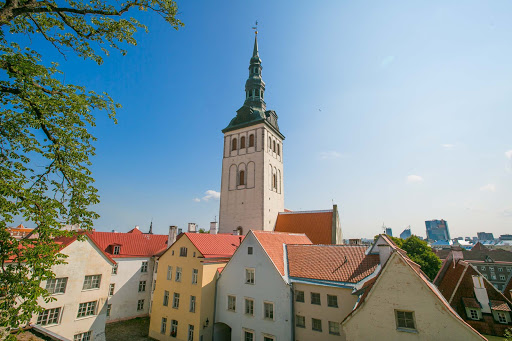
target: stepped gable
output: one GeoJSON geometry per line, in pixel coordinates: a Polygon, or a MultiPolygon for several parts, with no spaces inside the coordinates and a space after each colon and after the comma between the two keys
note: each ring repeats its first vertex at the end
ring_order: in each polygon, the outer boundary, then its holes
{"type": "Polygon", "coordinates": [[[278,215],[275,228],[275,232],[298,233],[306,234],[313,244],[332,244],[332,230],[333,210],[311,211],[290,211],[280,212],[278,215]]]}
{"type": "Polygon", "coordinates": [[[344,282],[356,283],[373,273],[376,269],[379,263],[379,255],[366,255],[367,246],[329,245],[288,245],[287,249],[289,273],[289,277],[295,277],[344,282]]]}
{"type": "Polygon", "coordinates": [[[284,253],[283,244],[313,244],[305,234],[297,234],[276,232],[264,231],[251,231],[263,248],[281,275],[284,276],[284,253]]]}
{"type": "Polygon", "coordinates": [[[141,233],[128,233],[100,232],[94,231],[87,234],[91,237],[91,238],[99,247],[103,251],[115,258],[138,257],[149,257],[154,256],[163,251],[167,248],[168,235],[143,234],[141,233]],[[112,245],[121,246],[119,254],[114,255],[112,245]]]}

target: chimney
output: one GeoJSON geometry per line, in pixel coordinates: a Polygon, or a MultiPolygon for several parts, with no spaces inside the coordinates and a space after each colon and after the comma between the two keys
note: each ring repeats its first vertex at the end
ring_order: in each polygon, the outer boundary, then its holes
{"type": "Polygon", "coordinates": [[[176,241],[177,233],[177,226],[170,226],[169,228],[169,232],[167,248],[168,248],[176,241]]]}
{"type": "Polygon", "coordinates": [[[482,312],[485,313],[491,313],[489,300],[486,288],[485,287],[485,281],[483,277],[481,276],[472,276],[473,281],[474,285],[474,289],[475,295],[482,308],[482,312]]]}
{"type": "Polygon", "coordinates": [[[218,232],[218,223],[216,222],[210,222],[210,234],[217,234],[218,232]]]}
{"type": "Polygon", "coordinates": [[[180,235],[182,232],[182,228],[178,228],[178,232],[177,235],[180,235]]]}
{"type": "Polygon", "coordinates": [[[196,230],[196,224],[194,223],[188,223],[188,232],[190,233],[194,233],[198,232],[196,230]]]}
{"type": "Polygon", "coordinates": [[[451,247],[453,262],[455,263],[459,260],[464,260],[463,251],[459,244],[458,244],[451,247]]]}

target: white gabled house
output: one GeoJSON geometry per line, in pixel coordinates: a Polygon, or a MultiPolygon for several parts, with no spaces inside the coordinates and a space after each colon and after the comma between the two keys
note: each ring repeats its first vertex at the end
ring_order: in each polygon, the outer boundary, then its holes
{"type": "Polygon", "coordinates": [[[291,299],[292,295],[291,287],[286,278],[284,262],[284,244],[312,244],[305,234],[295,234],[261,231],[250,231],[219,276],[217,283],[214,335],[214,340],[272,341],[279,340],[289,340],[293,332],[291,299]]]}

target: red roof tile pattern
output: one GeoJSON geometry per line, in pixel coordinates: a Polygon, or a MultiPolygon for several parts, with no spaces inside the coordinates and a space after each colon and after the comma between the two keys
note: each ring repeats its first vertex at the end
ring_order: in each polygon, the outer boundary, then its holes
{"type": "Polygon", "coordinates": [[[243,240],[244,236],[225,234],[190,233],[184,233],[183,235],[189,238],[189,239],[203,256],[206,258],[230,258],[239,246],[243,240]]]}
{"type": "Polygon", "coordinates": [[[97,232],[96,231],[88,233],[88,234],[94,242],[98,245],[100,249],[114,258],[139,257],[151,257],[166,249],[167,245],[168,236],[166,235],[127,233],[103,232],[97,232]],[[111,245],[120,245],[120,253],[113,256],[113,251],[111,245]]]}
{"type": "Polygon", "coordinates": [[[356,283],[373,273],[379,264],[379,255],[366,255],[367,246],[329,245],[287,245],[289,276],[295,277],[344,282],[356,283]]]}
{"type": "Polygon", "coordinates": [[[465,307],[472,308],[478,308],[480,309],[481,307],[477,300],[474,298],[462,298],[463,303],[465,307]]]}
{"type": "Polygon", "coordinates": [[[490,300],[490,305],[491,309],[499,311],[512,311],[508,304],[504,301],[494,300],[490,300]]]}
{"type": "MultiPolygon", "coordinates": [[[[68,246],[72,243],[77,240],[78,235],[73,235],[75,236],[67,237],[59,237],[55,239],[56,243],[61,245],[60,251],[61,250],[68,246]]],[[[115,260],[113,259],[111,255],[103,250],[96,242],[92,237],[91,239],[91,233],[85,233],[88,238],[92,243],[94,245],[100,250],[106,258],[114,264],[116,264],[115,260]]],[[[78,233],[82,235],[82,232],[78,233]]]]}
{"type": "MultiPolygon", "coordinates": [[[[463,259],[467,261],[476,262],[486,262],[486,258],[489,257],[496,263],[512,263],[512,252],[500,249],[487,249],[479,248],[475,249],[475,246],[473,249],[469,250],[462,249],[463,255],[463,259]]],[[[449,249],[444,249],[436,251],[436,255],[441,259],[445,259],[450,254],[451,250],[449,249]]]]}
{"type": "Polygon", "coordinates": [[[144,234],[140,231],[141,230],[137,228],[133,228],[133,229],[127,232],[127,233],[142,234],[144,234]]]}
{"type": "Polygon", "coordinates": [[[302,233],[306,234],[313,244],[332,244],[332,225],[333,213],[332,209],[327,211],[288,212],[282,212],[278,215],[275,228],[275,232],[298,233],[302,233]]]}
{"type": "Polygon", "coordinates": [[[304,234],[299,234],[285,233],[265,231],[251,231],[260,243],[267,254],[274,264],[281,275],[284,276],[284,255],[283,244],[312,244],[311,240],[304,234]]]}

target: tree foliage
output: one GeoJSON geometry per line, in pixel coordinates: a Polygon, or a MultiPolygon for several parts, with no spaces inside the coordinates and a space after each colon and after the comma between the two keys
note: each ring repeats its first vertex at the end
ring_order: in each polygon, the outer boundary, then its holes
{"type": "Polygon", "coordinates": [[[120,106],[106,93],[96,93],[78,85],[65,84],[56,63],[45,60],[42,53],[19,45],[19,36],[46,40],[65,57],[68,52],[99,63],[114,49],[124,54],[126,44],[136,45],[135,33],[140,29],[147,30],[145,25],[129,15],[130,10],[154,11],[176,29],[183,25],[177,18],[177,4],[171,0],[131,0],[121,3],[98,0],[0,0],[0,101],[2,106],[0,117],[0,327],[8,331],[25,323],[36,313],[41,311],[38,300],[50,301],[52,297],[40,286],[42,281],[54,277],[50,267],[65,261],[53,238],[72,234],[61,229],[62,224],[79,224],[82,229],[90,229],[98,215],[89,208],[100,201],[90,169],[90,158],[96,153],[93,144],[95,139],[88,130],[95,125],[95,113],[99,110],[105,111],[115,122],[115,112],[120,106]],[[11,237],[7,229],[21,219],[36,227],[32,236],[19,240],[11,237]]]}

